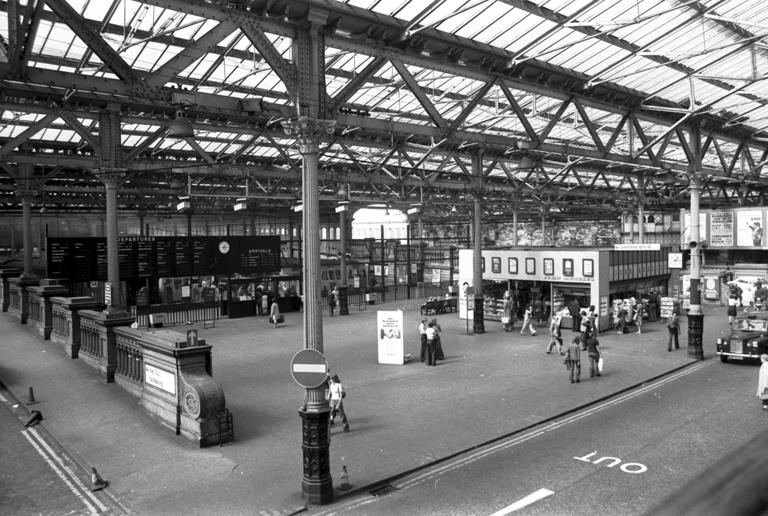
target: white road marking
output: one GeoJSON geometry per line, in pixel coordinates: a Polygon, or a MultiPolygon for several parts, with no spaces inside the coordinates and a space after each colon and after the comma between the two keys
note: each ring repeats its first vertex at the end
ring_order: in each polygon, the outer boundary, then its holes
{"type": "MultiPolygon", "coordinates": [[[[62,470],[66,473],[67,477],[75,484],[78,491],[66,480],[65,481],[77,496],[83,499],[89,509],[92,507],[91,503],[99,509],[92,509],[92,512],[107,512],[108,508],[100,501],[80,479],[77,475],[50,446],[34,428],[30,428],[22,432],[29,439],[30,439],[25,432],[32,434],[39,444],[45,451],[41,453],[48,462],[50,457],[56,464],[49,462],[58,474],[62,470]],[[43,455],[46,451],[48,455],[43,455]],[[84,496],[80,497],[81,492],[84,496]]],[[[39,448],[37,452],[42,452],[39,448]]]]}
{"type": "MultiPolygon", "coordinates": [[[[534,428],[460,458],[405,479],[401,483],[393,482],[391,485],[400,491],[416,486],[432,478],[460,468],[466,465],[482,459],[499,451],[516,446],[525,442],[614,406],[658,388],[663,385],[695,372],[714,363],[710,361],[697,364],[631,391],[588,408],[575,414],[545,424],[540,427],[534,428]]],[[[376,498],[371,496],[361,499],[357,499],[335,506],[328,511],[317,514],[334,514],[364,506],[374,502],[376,498]]]]}
{"type": "Polygon", "coordinates": [[[492,514],[491,516],[505,516],[515,511],[542,499],[554,494],[554,492],[550,490],[542,488],[510,505],[503,509],[492,514]]]}
{"type": "Polygon", "coordinates": [[[25,431],[21,432],[33,447],[75,496],[81,500],[91,514],[98,514],[97,510],[79,490],[74,486],[70,480],[59,468],[54,462],[43,450],[33,438],[25,431]]]}

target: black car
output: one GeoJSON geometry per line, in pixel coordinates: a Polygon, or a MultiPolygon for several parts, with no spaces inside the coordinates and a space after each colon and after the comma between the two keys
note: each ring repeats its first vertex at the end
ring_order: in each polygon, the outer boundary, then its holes
{"type": "Polygon", "coordinates": [[[768,311],[748,312],[737,315],[728,335],[721,335],[716,342],[716,352],[720,357],[721,361],[725,363],[728,359],[735,360],[741,360],[750,359],[759,360],[760,355],[768,352],[768,311]]]}

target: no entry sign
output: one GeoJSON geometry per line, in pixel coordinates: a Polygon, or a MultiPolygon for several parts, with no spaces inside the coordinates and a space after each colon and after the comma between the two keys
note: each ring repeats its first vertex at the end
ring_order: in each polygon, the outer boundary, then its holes
{"type": "Polygon", "coordinates": [[[322,353],[314,349],[304,349],[297,352],[293,357],[291,361],[291,373],[294,380],[297,384],[305,388],[316,388],[323,384],[326,380],[328,369],[327,361],[322,353]]]}

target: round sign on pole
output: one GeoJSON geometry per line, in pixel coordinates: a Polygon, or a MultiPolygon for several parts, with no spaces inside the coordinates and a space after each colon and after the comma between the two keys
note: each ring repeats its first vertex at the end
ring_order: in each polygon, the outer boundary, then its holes
{"type": "Polygon", "coordinates": [[[291,373],[295,382],[302,387],[307,388],[315,388],[321,386],[326,380],[328,372],[328,365],[325,356],[317,350],[313,349],[304,349],[295,353],[291,361],[291,373]]]}

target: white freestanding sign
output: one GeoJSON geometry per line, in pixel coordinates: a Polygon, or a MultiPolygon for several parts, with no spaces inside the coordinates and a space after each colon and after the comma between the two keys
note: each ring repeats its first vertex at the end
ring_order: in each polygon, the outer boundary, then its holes
{"type": "Polygon", "coordinates": [[[396,364],[401,365],[405,363],[404,351],[403,310],[397,310],[395,311],[377,311],[377,330],[378,352],[378,362],[381,364],[396,364]]]}

